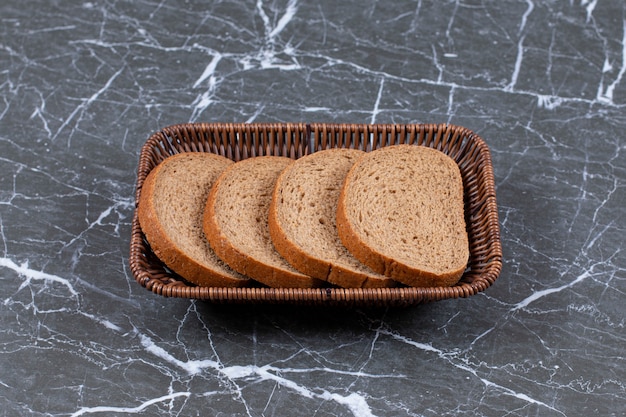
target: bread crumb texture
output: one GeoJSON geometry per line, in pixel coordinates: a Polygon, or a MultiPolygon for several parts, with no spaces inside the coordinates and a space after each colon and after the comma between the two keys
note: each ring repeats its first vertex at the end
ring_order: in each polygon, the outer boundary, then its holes
{"type": "Polygon", "coordinates": [[[190,281],[199,285],[214,286],[242,286],[249,284],[249,279],[234,271],[218,258],[209,246],[202,229],[202,215],[208,194],[219,175],[234,162],[224,157],[207,153],[193,153],[189,152],[168,157],[151,171],[144,182],[141,192],[138,207],[138,217],[143,231],[154,252],[170,269],[190,281]]]}
{"type": "Polygon", "coordinates": [[[324,282],[300,273],[275,250],[270,235],[268,224],[268,213],[275,184],[280,173],[294,161],[286,157],[270,156],[263,156],[243,160],[229,167],[218,179],[210,194],[204,214],[204,230],[209,242],[217,254],[235,270],[269,286],[303,288],[321,286],[324,282]]]}
{"type": "Polygon", "coordinates": [[[409,285],[424,286],[451,285],[458,281],[467,264],[469,251],[464,212],[462,177],[456,162],[443,153],[428,147],[409,145],[396,145],[375,150],[365,155],[353,166],[346,179],[341,198],[341,212],[339,218],[345,223],[340,228],[342,241],[359,259],[377,271],[409,285]]]}
{"type": "Polygon", "coordinates": [[[327,149],[302,157],[282,172],[276,184],[269,219],[271,236],[278,251],[293,265],[302,272],[344,287],[387,287],[397,285],[393,280],[376,273],[355,258],[341,242],[337,232],[336,223],[337,203],[346,175],[357,159],[363,155],[363,151],[352,149],[327,149]]]}

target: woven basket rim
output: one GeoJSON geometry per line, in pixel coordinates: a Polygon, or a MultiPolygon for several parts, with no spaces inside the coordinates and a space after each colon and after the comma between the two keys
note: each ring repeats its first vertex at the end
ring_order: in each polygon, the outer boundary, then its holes
{"type": "Polygon", "coordinates": [[[245,303],[362,306],[408,306],[426,302],[473,296],[490,287],[499,276],[502,266],[502,254],[493,170],[490,152],[484,140],[467,128],[449,124],[352,124],[330,123],[183,123],[165,127],[151,135],[141,148],[137,173],[134,214],[132,224],[129,264],[134,278],[142,286],[156,294],[166,297],[198,299],[221,303],[245,303]],[[325,288],[303,289],[251,287],[237,288],[201,287],[190,284],[169,271],[150,251],[138,221],[136,209],[143,183],[150,170],[166,157],[182,152],[210,152],[220,154],[236,161],[250,157],[270,154],[286,156],[296,159],[307,154],[334,147],[349,147],[368,151],[399,143],[405,143],[436,148],[451,156],[458,164],[464,181],[465,211],[470,241],[470,258],[467,270],[458,284],[450,287],[406,287],[361,289],[325,288]]]}

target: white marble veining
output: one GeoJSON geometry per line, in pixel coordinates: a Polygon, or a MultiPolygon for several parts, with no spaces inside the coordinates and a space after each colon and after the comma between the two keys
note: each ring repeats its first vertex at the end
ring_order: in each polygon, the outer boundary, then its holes
{"type": "Polygon", "coordinates": [[[412,2],[197,1],[165,0],[88,2],[7,0],[0,5],[0,411],[11,416],[162,415],[323,416],[626,416],[626,267],[624,245],[626,206],[626,8],[621,0],[578,0],[555,2],[533,0],[412,2]],[[445,122],[465,126],[483,136],[492,150],[505,260],[501,277],[485,292],[465,300],[449,300],[402,310],[333,310],[268,306],[216,306],[199,301],[159,298],[134,282],[127,263],[138,153],[147,136],[163,126],[188,121],[315,121],[367,123],[445,122]]]}

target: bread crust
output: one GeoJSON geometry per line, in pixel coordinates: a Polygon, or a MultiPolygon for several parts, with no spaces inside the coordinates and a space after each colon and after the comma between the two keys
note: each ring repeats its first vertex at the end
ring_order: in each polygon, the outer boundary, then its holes
{"type": "MultiPolygon", "coordinates": [[[[137,212],[141,228],[153,252],[165,265],[179,275],[191,282],[201,286],[220,287],[242,287],[250,284],[250,279],[234,272],[227,274],[217,269],[212,269],[189,256],[186,252],[180,249],[165,230],[159,218],[155,204],[155,199],[159,197],[156,188],[158,176],[168,164],[175,162],[176,158],[185,158],[187,154],[178,154],[167,158],[154,168],[147,176],[140,191],[137,212]]],[[[215,160],[223,157],[206,153],[207,164],[215,160]]]]}
{"type": "MultiPolygon", "coordinates": [[[[313,288],[322,286],[324,282],[320,280],[296,271],[265,263],[246,252],[239,249],[231,240],[225,232],[221,224],[219,215],[216,211],[216,205],[222,185],[231,174],[241,166],[251,159],[240,162],[226,169],[220,176],[208,197],[203,219],[203,229],[211,246],[217,255],[233,269],[270,287],[291,288],[313,288]]],[[[280,158],[281,161],[289,159],[284,157],[264,156],[254,158],[280,158]]],[[[276,159],[276,163],[280,163],[279,159],[276,159]]],[[[263,220],[267,223],[267,217],[263,220]]]]}
{"type": "MultiPolygon", "coordinates": [[[[381,288],[397,286],[397,281],[379,275],[369,274],[345,267],[340,264],[321,257],[316,256],[308,252],[293,240],[289,236],[282,224],[279,213],[279,205],[282,198],[282,193],[290,175],[297,166],[297,162],[284,169],[276,183],[270,207],[268,223],[271,237],[276,250],[292,265],[302,273],[321,279],[338,286],[346,288],[381,288]]],[[[303,157],[307,158],[328,157],[330,152],[345,152],[345,149],[330,149],[303,157]]]]}
{"type": "MultiPolygon", "coordinates": [[[[434,271],[423,268],[417,268],[402,262],[365,242],[362,236],[358,233],[355,224],[355,219],[350,216],[347,207],[347,196],[350,188],[355,180],[355,172],[360,169],[360,164],[365,162],[368,156],[364,156],[354,165],[347,176],[339,198],[337,212],[337,225],[338,233],[344,245],[355,257],[375,271],[410,286],[425,287],[451,286],[458,282],[466,268],[469,251],[469,244],[459,248],[462,260],[456,268],[446,271],[434,271]]],[[[402,147],[415,147],[415,145],[395,145],[379,149],[387,152],[396,150],[402,153],[402,147]]],[[[455,194],[460,197],[462,207],[463,186],[459,172],[459,180],[455,194]]],[[[467,243],[467,235],[464,239],[467,243]]],[[[372,151],[370,154],[379,151],[372,151]]]]}

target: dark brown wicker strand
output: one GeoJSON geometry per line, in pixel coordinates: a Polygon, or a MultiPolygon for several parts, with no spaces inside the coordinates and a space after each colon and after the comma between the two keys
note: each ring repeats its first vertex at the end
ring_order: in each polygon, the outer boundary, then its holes
{"type": "Polygon", "coordinates": [[[136,196],[138,202],[144,179],[152,169],[168,156],[183,152],[209,152],[221,155],[236,161],[260,155],[279,155],[296,159],[311,152],[331,148],[354,148],[368,151],[396,144],[407,144],[433,147],[447,154],[457,162],[463,176],[468,235],[470,242],[470,257],[467,269],[459,283],[451,287],[360,289],[320,288],[316,289],[248,288],[219,288],[194,286],[167,269],[151,251],[142,233],[136,213],[133,217],[129,261],[132,274],[139,284],[154,293],[166,297],[189,298],[207,300],[217,303],[254,303],[358,306],[408,306],[426,302],[472,296],[487,289],[499,276],[502,265],[502,255],[494,180],[490,154],[486,143],[477,135],[466,128],[447,124],[368,125],[364,124],[286,123],[197,123],[168,126],[151,135],[142,148],[138,165],[136,196]]]}

